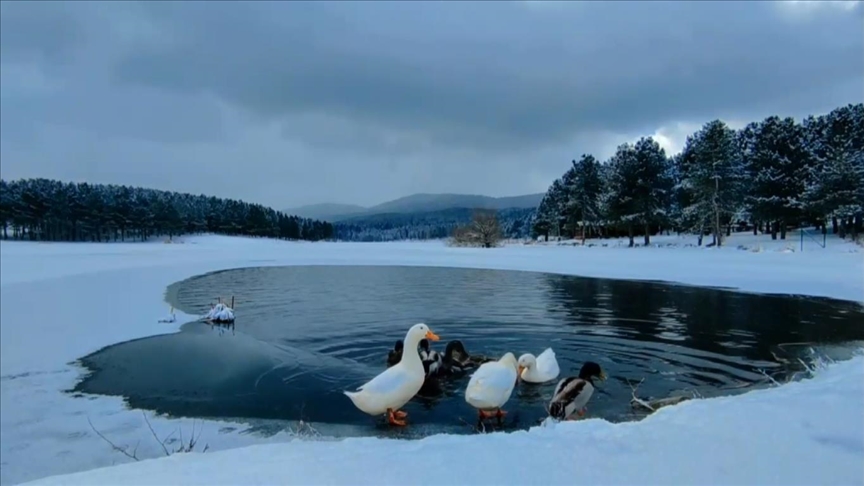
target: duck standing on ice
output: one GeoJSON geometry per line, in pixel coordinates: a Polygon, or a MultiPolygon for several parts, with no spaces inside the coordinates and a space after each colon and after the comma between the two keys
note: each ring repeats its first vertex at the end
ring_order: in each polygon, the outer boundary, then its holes
{"type": "Polygon", "coordinates": [[[424,323],[418,323],[411,327],[405,336],[402,355],[399,362],[378,375],[352,392],[344,391],[358,409],[370,415],[377,415],[386,414],[390,425],[404,426],[407,413],[399,409],[414,397],[422,387],[425,380],[426,374],[418,349],[418,345],[421,339],[440,340],[439,336],[434,333],[424,323]]]}
{"type": "Polygon", "coordinates": [[[506,413],[500,408],[509,400],[518,378],[517,369],[517,361],[514,355],[508,351],[500,360],[482,364],[471,377],[465,392],[465,401],[478,410],[480,423],[485,418],[498,417],[499,424],[506,413]]]}
{"type": "Polygon", "coordinates": [[[606,374],[597,363],[589,361],[584,364],[580,370],[578,377],[571,376],[563,379],[556,386],[553,397],[549,405],[549,415],[558,420],[572,420],[577,416],[582,417],[585,413],[585,407],[593,394],[595,388],[593,378],[596,377],[602,381],[606,379],[606,374]]]}

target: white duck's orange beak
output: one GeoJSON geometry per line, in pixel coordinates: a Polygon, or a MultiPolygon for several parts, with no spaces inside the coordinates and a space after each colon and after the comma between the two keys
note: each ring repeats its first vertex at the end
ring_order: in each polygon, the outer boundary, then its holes
{"type": "Polygon", "coordinates": [[[521,365],[518,365],[517,372],[517,381],[521,379],[521,375],[525,367],[521,365]]]}
{"type": "Polygon", "coordinates": [[[430,330],[428,330],[425,335],[426,338],[433,341],[439,341],[440,337],[436,334],[434,333],[430,330]]]}

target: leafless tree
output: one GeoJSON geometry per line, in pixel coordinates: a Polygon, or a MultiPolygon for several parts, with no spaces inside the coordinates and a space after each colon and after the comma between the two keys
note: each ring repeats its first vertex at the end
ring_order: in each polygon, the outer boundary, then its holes
{"type": "Polygon", "coordinates": [[[498,222],[496,211],[481,209],[474,212],[471,222],[464,226],[455,228],[452,237],[452,241],[455,245],[462,246],[477,246],[487,248],[497,247],[502,237],[502,233],[499,221],[498,222]]]}

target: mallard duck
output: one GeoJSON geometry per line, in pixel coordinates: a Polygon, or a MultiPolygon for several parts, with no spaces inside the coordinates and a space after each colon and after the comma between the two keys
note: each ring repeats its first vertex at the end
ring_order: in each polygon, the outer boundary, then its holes
{"type": "Polygon", "coordinates": [[[398,363],[401,359],[403,351],[404,345],[402,339],[396,341],[394,348],[388,352],[387,363],[388,367],[392,366],[398,363]]]}
{"type": "Polygon", "coordinates": [[[549,347],[536,357],[529,353],[523,354],[518,361],[518,373],[522,380],[531,383],[543,383],[556,379],[560,373],[560,369],[556,359],[554,351],[549,347]]]}
{"type": "Polygon", "coordinates": [[[471,355],[468,359],[465,365],[469,367],[476,367],[488,362],[498,361],[497,359],[483,355],[471,355]]]}
{"type": "Polygon", "coordinates": [[[386,414],[390,425],[404,426],[407,413],[399,409],[414,397],[423,385],[426,374],[417,349],[418,342],[425,337],[436,341],[441,339],[423,323],[417,323],[409,329],[404,340],[404,347],[411,351],[403,352],[400,361],[395,365],[390,367],[366,383],[358,387],[356,391],[343,391],[358,409],[370,415],[377,415],[386,414]]]}
{"type": "Polygon", "coordinates": [[[473,356],[469,355],[463,343],[459,340],[450,341],[447,345],[443,354],[430,349],[428,341],[421,339],[420,346],[420,350],[421,359],[430,363],[429,370],[429,375],[456,375],[464,373],[470,368],[474,368],[485,362],[496,361],[496,359],[483,356],[473,356]]]}
{"type": "Polygon", "coordinates": [[[549,408],[549,415],[558,420],[574,420],[574,413],[580,417],[584,416],[586,405],[595,390],[593,379],[595,376],[602,381],[606,379],[606,374],[597,363],[588,361],[583,365],[577,377],[570,376],[563,379],[556,386],[549,408]]]}
{"type": "Polygon", "coordinates": [[[482,364],[472,375],[466,388],[465,401],[478,410],[479,417],[481,421],[486,418],[497,417],[500,421],[506,413],[500,409],[509,399],[518,378],[517,371],[517,361],[513,353],[508,352],[499,360],[482,364]]]}
{"type": "Polygon", "coordinates": [[[443,360],[443,370],[451,374],[460,374],[466,372],[468,369],[476,367],[483,363],[496,360],[481,356],[473,356],[469,355],[462,342],[458,340],[450,341],[445,349],[443,360]]]}

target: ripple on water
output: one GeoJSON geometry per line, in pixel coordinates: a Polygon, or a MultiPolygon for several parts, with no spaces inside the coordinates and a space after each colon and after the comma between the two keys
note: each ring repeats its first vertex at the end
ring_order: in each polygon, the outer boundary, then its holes
{"type": "MultiPolygon", "coordinates": [[[[182,311],[202,315],[215,296],[236,296],[237,323],[229,329],[197,323],[184,324],[181,332],[110,346],[81,360],[93,372],[75,388],[80,391],[123,396],[133,406],[181,416],[215,417],[256,422],[264,431],[286,421],[303,420],[329,424],[346,433],[397,433],[368,425],[374,421],[354,408],[341,391],[358,386],[385,368],[386,353],[413,323],[423,321],[443,338],[433,345],[441,351],[448,340],[461,339],[470,352],[498,357],[506,352],[538,354],[551,345],[556,352],[563,374],[576,374],[586,359],[599,362],[611,379],[601,384],[589,407],[591,414],[615,421],[635,418],[630,408],[631,385],[644,379],[639,389],[641,396],[663,397],[692,390],[704,396],[734,393],[767,381],[762,372],[781,373],[795,372],[796,359],[775,360],[785,342],[841,343],[863,338],[861,312],[854,304],[820,299],[758,295],[653,283],[583,278],[524,272],[422,267],[310,266],[233,269],[195,277],[170,286],[168,299],[182,311]]],[[[414,435],[442,431],[471,431],[464,423],[476,417],[462,397],[468,377],[444,383],[440,395],[416,397],[407,407],[414,435]]],[[[540,385],[520,384],[507,406],[509,427],[528,427],[541,420],[556,383],[540,385]]]]}

